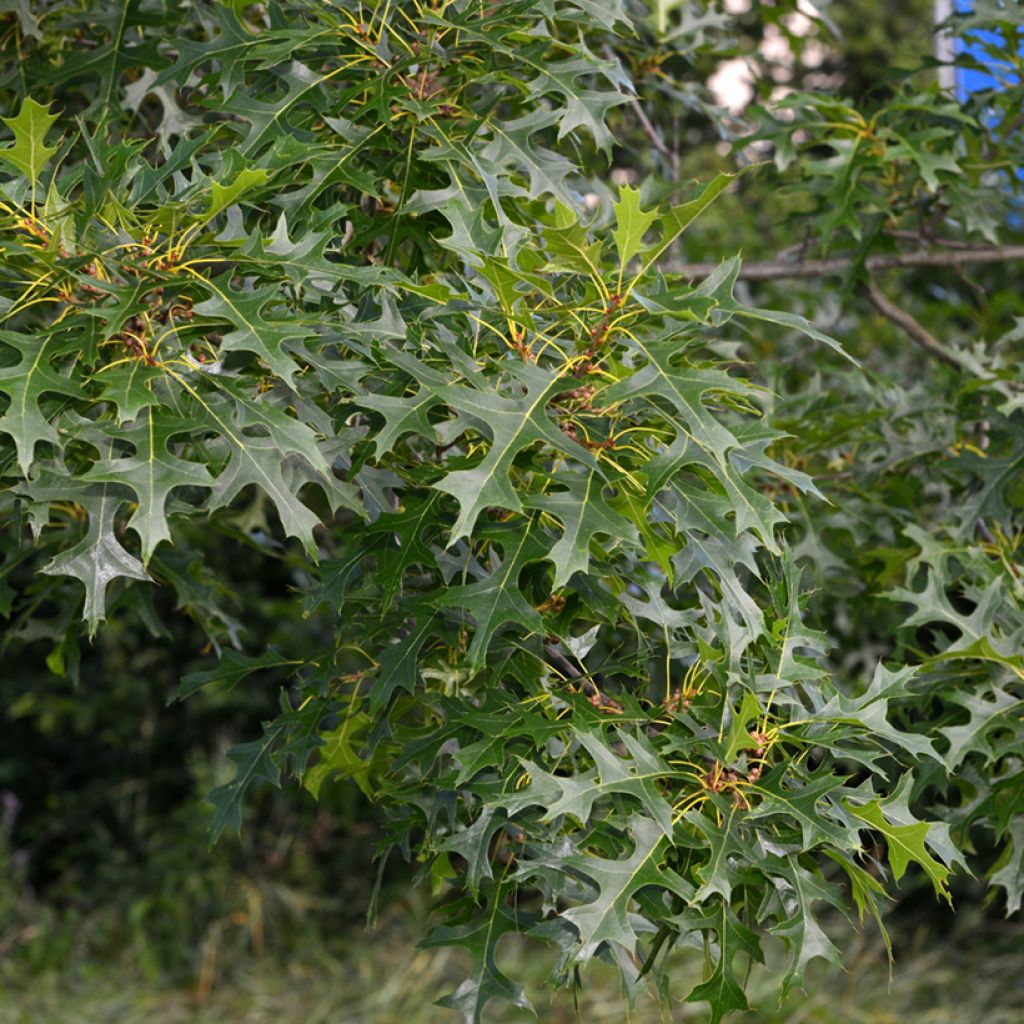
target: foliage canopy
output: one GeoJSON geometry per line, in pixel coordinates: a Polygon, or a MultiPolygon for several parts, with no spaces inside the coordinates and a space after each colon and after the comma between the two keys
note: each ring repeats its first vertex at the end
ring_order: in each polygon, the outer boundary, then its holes
{"type": "Polygon", "coordinates": [[[1002,32],[990,47],[1007,86],[958,105],[923,73],[862,105],[810,88],[752,108],[742,124],[713,105],[693,69],[738,50],[731,20],[714,6],[605,0],[405,3],[5,5],[4,119],[0,457],[5,645],[44,644],[54,671],[74,673],[80,644],[111,618],[133,618],[159,642],[173,616],[189,616],[205,630],[216,664],[183,678],[178,697],[270,672],[285,682],[278,716],[231,752],[237,774],[212,792],[214,836],[240,826],[246,792],[293,775],[315,794],[344,776],[390,813],[385,849],[414,860],[449,898],[425,945],[464,948],[472,967],[447,1004],[473,1023],[493,998],[527,1003],[495,958],[502,936],[520,931],[559,948],[558,980],[573,985],[594,955],[617,961],[630,993],[654,976],[674,944],[704,949],[706,979],[685,998],[709,1004],[712,1023],[747,1006],[742,976],[771,935],[788,949],[787,990],[813,960],[841,958],[815,916],[826,906],[879,916],[888,890],[915,864],[942,899],[984,834],[995,847],[983,871],[1014,912],[1024,892],[1023,590],[1019,574],[1024,436],[1018,360],[1024,332],[1003,282],[1019,231],[1021,7],[981,2],[956,30],[1002,32]],[[258,573],[269,558],[288,566],[298,610],[294,650],[264,648],[204,562],[227,544],[258,573]],[[718,131],[734,148],[692,184],[680,173],[680,134],[718,131]],[[748,228],[756,259],[745,263],[692,225],[725,207],[717,235],[748,228]],[[880,275],[894,272],[909,282],[897,305],[880,275]],[[606,184],[608,161],[638,186],[606,184]],[[799,244],[777,247],[771,220],[799,244]]]}

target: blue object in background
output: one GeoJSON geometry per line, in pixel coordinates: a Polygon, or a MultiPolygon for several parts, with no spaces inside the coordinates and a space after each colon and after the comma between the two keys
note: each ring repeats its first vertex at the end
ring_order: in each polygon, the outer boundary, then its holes
{"type": "MultiPolygon", "coordinates": [[[[963,103],[971,94],[992,90],[1001,90],[1007,87],[996,75],[981,68],[972,68],[956,66],[955,70],[954,89],[957,100],[963,103]]],[[[973,57],[978,64],[991,66],[993,59],[984,49],[986,42],[1005,48],[1006,41],[1000,32],[987,29],[972,29],[966,39],[958,34],[954,41],[954,53],[958,55],[965,54],[973,57]]],[[[971,0],[955,0],[953,7],[957,13],[969,13],[974,9],[971,0]]],[[[1021,227],[1021,215],[1015,212],[1010,215],[1008,223],[1015,228],[1021,227]]],[[[1018,179],[1024,181],[1024,168],[1018,167],[1015,172],[1018,179]]]]}
{"type": "MultiPolygon", "coordinates": [[[[968,39],[958,35],[954,39],[954,53],[958,55],[966,54],[972,57],[981,65],[992,64],[992,58],[985,52],[984,43],[993,43],[1000,47],[1005,47],[1005,39],[999,32],[987,29],[971,29],[968,39]]],[[[961,102],[973,93],[994,89],[1002,89],[1006,87],[995,74],[973,68],[955,67],[955,96],[961,102]]],[[[958,13],[969,14],[973,9],[972,0],[956,0],[952,8],[958,13]]]]}
{"type": "MultiPolygon", "coordinates": [[[[974,68],[957,67],[956,72],[956,96],[962,103],[970,94],[987,90],[1002,88],[1002,83],[993,74],[974,68]]],[[[983,41],[1003,42],[996,32],[979,30],[972,34],[974,38],[969,42],[957,38],[957,52],[969,54],[981,62],[986,56],[979,43],[983,41]]]]}

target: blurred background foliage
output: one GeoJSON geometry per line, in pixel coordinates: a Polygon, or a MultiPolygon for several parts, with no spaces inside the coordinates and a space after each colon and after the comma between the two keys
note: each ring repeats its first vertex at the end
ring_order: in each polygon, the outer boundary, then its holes
{"type": "MultiPolygon", "coordinates": [[[[71,627],[66,644],[16,618],[6,621],[0,675],[0,984],[0,1021],[210,1022],[429,1021],[450,1019],[430,1005],[460,975],[450,950],[407,952],[429,911],[431,893],[410,889],[411,869],[394,861],[373,867],[376,833],[372,808],[351,779],[329,782],[316,802],[305,792],[260,790],[250,803],[242,836],[208,847],[208,805],[198,814],[204,794],[232,773],[224,751],[256,731],[278,708],[277,684],[258,676],[231,691],[211,687],[185,703],[169,701],[182,675],[209,664],[202,608],[246,608],[244,629],[257,641],[297,656],[317,641],[318,618],[305,616],[292,569],[283,555],[274,571],[261,547],[258,574],[248,571],[246,537],[241,530],[204,549],[217,552],[215,563],[172,566],[193,582],[196,602],[187,609],[153,607],[151,616],[114,616],[92,645],[80,650],[71,627]],[[381,918],[375,931],[364,933],[364,919],[379,895],[364,882],[379,869],[381,918]]],[[[678,180],[702,179],[735,163],[734,143],[756,120],[756,104],[794,92],[830,91],[867,106],[890,98],[931,54],[933,5],[927,0],[848,0],[826,4],[732,2],[687,5],[689,34],[632,69],[635,80],[649,76],[675,135],[678,180]]],[[[983,886],[960,877],[957,921],[911,876],[891,914],[898,968],[890,991],[882,942],[867,930],[847,945],[850,973],[819,969],[806,997],[798,994],[777,1009],[771,964],[751,992],[758,1022],[941,1023],[961,1020],[965,979],[971,979],[971,1011],[991,1024],[1020,1020],[1024,983],[1018,966],[1024,931],[985,900],[983,886]]],[[[799,244],[807,212],[790,204],[779,174],[769,168],[720,201],[688,235],[681,261],[713,260],[738,248],[751,261],[799,244]]],[[[903,291],[924,323],[938,323],[950,341],[997,337],[1020,302],[1015,268],[988,267],[983,285],[965,276],[956,292],[932,286],[930,269],[907,272],[903,291]]],[[[856,354],[865,342],[902,353],[906,339],[863,300],[821,280],[757,284],[759,305],[800,312],[832,306],[831,333],[856,354]]],[[[860,620],[853,594],[835,584],[814,603],[841,646],[837,659],[868,659],[869,636],[893,633],[903,616],[894,603],[888,628],[860,620]]],[[[595,193],[641,177],[659,157],[627,105],[613,116],[617,144],[609,167],[593,156],[595,193]]],[[[583,1020],[621,1019],[613,973],[596,970],[581,995],[583,1020]]],[[[864,549],[879,589],[899,584],[901,565],[880,535],[875,549],[864,549]]],[[[792,395],[790,416],[802,416],[821,396],[796,365],[777,390],[792,395]]],[[[505,952],[517,975],[544,977],[548,965],[533,970],[531,947],[510,943],[505,952]]],[[[575,1020],[571,995],[560,993],[554,1005],[536,998],[543,1020],[575,1020]]],[[[30,567],[5,564],[0,579],[0,613],[7,582],[30,567]]],[[[663,1020],[653,1003],[636,1007],[635,1021],[663,1020]]],[[[674,1020],[702,1020],[705,1009],[689,1005],[674,1020]]],[[[494,1008],[494,1020],[523,1020],[521,1011],[494,1008]]],[[[10,27],[19,4],[4,3],[0,15],[10,27]]],[[[821,541],[837,550],[848,540],[836,535],[821,541]]],[[[683,954],[679,970],[699,971],[683,954]]],[[[885,487],[914,486],[890,477],[885,487]]],[[[884,490],[863,500],[886,502],[884,490]]]]}

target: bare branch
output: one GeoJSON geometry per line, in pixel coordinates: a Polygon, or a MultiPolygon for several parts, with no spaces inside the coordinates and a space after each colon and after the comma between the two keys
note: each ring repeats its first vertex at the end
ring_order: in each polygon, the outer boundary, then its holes
{"type": "MultiPolygon", "coordinates": [[[[937,251],[925,249],[901,253],[882,253],[869,256],[862,262],[866,271],[917,267],[956,268],[969,264],[1024,261],[1024,245],[1010,245],[937,251]]],[[[740,269],[738,278],[749,281],[768,281],[790,279],[823,277],[841,274],[855,264],[855,256],[849,255],[824,259],[798,261],[774,260],[744,263],[740,269]]],[[[665,271],[689,278],[706,277],[719,267],[717,263],[692,263],[662,267],[665,271]]]]}
{"type": "Polygon", "coordinates": [[[873,278],[869,276],[865,284],[865,291],[872,304],[880,313],[901,328],[919,345],[940,361],[957,369],[962,368],[958,360],[922,325],[911,315],[891,301],[879,288],[873,278]]]}
{"type": "MultiPolygon", "coordinates": [[[[678,154],[674,153],[667,144],[661,134],[648,117],[637,95],[629,95],[628,102],[635,112],[643,130],[650,140],[655,149],[669,160],[675,171],[678,163],[678,154]]],[[[602,51],[609,60],[619,59],[609,45],[605,45],[602,51]]]]}
{"type": "Polygon", "coordinates": [[[614,713],[621,713],[623,704],[601,692],[593,677],[579,669],[561,653],[557,646],[550,644],[545,647],[546,655],[568,679],[570,687],[578,685],[578,689],[596,707],[614,713]]]}
{"type": "Polygon", "coordinates": [[[544,649],[547,655],[568,678],[576,680],[584,677],[584,673],[567,659],[555,645],[549,645],[544,649]]]}
{"type": "Polygon", "coordinates": [[[995,544],[995,540],[984,519],[979,517],[976,521],[976,527],[984,542],[991,545],[995,544]]]}
{"type": "Polygon", "coordinates": [[[927,236],[923,232],[914,230],[883,229],[882,234],[887,237],[920,245],[930,245],[945,248],[972,251],[977,250],[979,246],[972,242],[942,237],[927,236]]]}
{"type": "Polygon", "coordinates": [[[670,149],[646,114],[641,103],[637,97],[633,96],[628,100],[634,110],[641,125],[654,146],[662,155],[669,159],[674,167],[678,159],[677,155],[670,149]]]}

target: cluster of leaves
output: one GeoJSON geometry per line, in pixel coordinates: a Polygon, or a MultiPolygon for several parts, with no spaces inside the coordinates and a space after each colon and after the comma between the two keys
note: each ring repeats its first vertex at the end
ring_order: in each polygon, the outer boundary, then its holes
{"type": "MultiPolygon", "coordinates": [[[[815,913],[824,906],[878,915],[886,888],[916,862],[942,897],[978,820],[1015,839],[994,877],[1020,903],[1019,724],[1012,716],[1021,679],[1012,482],[1019,472],[1019,400],[1010,369],[978,351],[975,387],[949,384],[948,414],[929,427],[918,411],[938,393],[898,399],[806,318],[753,303],[731,256],[695,284],[664,273],[689,227],[737,178],[722,170],[697,187],[657,180],[611,194],[587,177],[626,138],[637,99],[628,68],[657,79],[646,134],[683,93],[641,57],[649,43],[679,56],[710,46],[725,17],[684,3],[645,11],[615,0],[340,4],[18,5],[8,17],[3,217],[0,456],[5,643],[49,642],[55,670],[72,667],[80,637],[116,613],[160,635],[167,616],[190,615],[220,655],[215,668],[184,677],[179,696],[273,670],[291,679],[261,737],[233,748],[236,776],[212,792],[215,835],[238,825],[249,788],[294,773],[314,793],[343,775],[390,811],[387,842],[451,892],[447,919],[426,941],[468,950],[471,972],[447,1003],[476,1022],[490,999],[526,1000],[495,959],[503,935],[522,931],[560,948],[559,978],[571,984],[594,955],[616,960],[631,990],[679,943],[705,949],[707,979],[686,998],[710,1004],[712,1021],[746,1005],[741,976],[769,933],[788,947],[787,990],[813,959],[839,960],[815,913]],[[854,664],[828,654],[844,630],[813,626],[800,567],[872,586],[855,560],[886,491],[918,481],[940,516],[885,563],[906,573],[892,600],[913,604],[878,651],[854,664]],[[311,627],[294,650],[242,649],[237,618],[203,559],[212,543],[287,564],[311,627]],[[830,379],[787,400],[790,357],[745,379],[733,335],[799,338],[798,358],[830,379]],[[853,496],[832,511],[808,470],[829,462],[862,430],[853,496]],[[856,540],[841,560],[821,538],[821,517],[856,540]],[[916,627],[943,625],[928,657],[918,657],[916,627]],[[985,430],[985,445],[942,433],[953,422],[985,430]],[[962,793],[929,817],[922,793],[962,793]],[[967,583],[955,602],[947,591],[959,572],[967,583]]],[[[909,165],[958,219],[977,189],[951,187],[962,115],[934,93],[881,119],[802,97],[834,130],[823,144],[811,115],[772,128],[779,165],[802,139],[826,146],[852,169],[823,202],[838,217],[818,234],[865,237],[860,222],[912,214],[881,200],[869,179],[909,165]]],[[[830,177],[810,167],[801,187],[811,198],[830,177]]],[[[993,235],[993,217],[960,222],[993,235]]]]}
{"type": "MultiPolygon", "coordinates": [[[[877,658],[916,668],[912,702],[903,710],[934,742],[943,759],[901,781],[911,805],[942,820],[955,846],[1001,891],[1008,914],[1019,910],[1024,889],[1021,790],[1015,779],[1022,763],[1020,557],[1022,494],[1020,360],[1024,336],[1012,282],[1021,247],[984,244],[1020,240],[1021,160],[1019,112],[1024,92],[1018,69],[1024,26],[1020,7],[979,4],[956,24],[974,49],[956,60],[969,73],[984,67],[993,84],[958,104],[917,84],[865,114],[830,97],[800,95],[783,101],[789,113],[777,119],[756,111],[758,138],[773,142],[775,161],[800,175],[790,192],[813,227],[797,260],[829,257],[846,307],[832,317],[837,330],[876,372],[868,376],[816,365],[813,373],[795,374],[776,345],[772,387],[785,398],[775,407],[778,425],[799,434],[799,443],[789,442],[790,458],[815,479],[835,508],[826,516],[796,495],[779,495],[788,518],[801,524],[792,548],[815,591],[809,617],[837,643],[832,656],[841,677],[866,673],[877,658]],[[947,366],[937,366],[898,335],[892,343],[883,322],[855,308],[860,283],[876,279],[870,267],[919,267],[904,274],[900,303],[941,339],[944,347],[931,349],[947,366]],[[854,331],[869,335],[870,345],[853,341],[854,331]],[[974,259],[998,261],[991,270],[974,259]],[[773,119],[780,134],[763,129],[773,119]]],[[[787,285],[790,301],[829,304],[817,284],[796,291],[787,285]]]]}
{"type": "Polygon", "coordinates": [[[890,383],[880,393],[847,386],[842,396],[811,387],[785,413],[817,418],[823,429],[806,433],[803,452],[808,468],[833,478],[829,491],[843,512],[822,523],[798,503],[790,509],[791,519],[803,521],[802,537],[794,549],[809,573],[832,592],[815,600],[817,614],[829,615],[845,671],[856,672],[879,654],[914,668],[914,702],[907,711],[925,725],[941,754],[925,771],[900,781],[914,806],[929,806],[964,855],[980,849],[993,886],[1003,888],[1008,914],[1020,909],[1023,879],[1021,871],[1021,790],[1017,778],[1024,748],[1019,710],[1024,694],[1019,640],[1024,623],[1020,601],[1021,430],[1017,374],[1005,364],[1020,338],[1019,327],[986,352],[981,345],[956,351],[959,359],[973,368],[972,379],[947,370],[942,380],[912,386],[890,383]]]}

